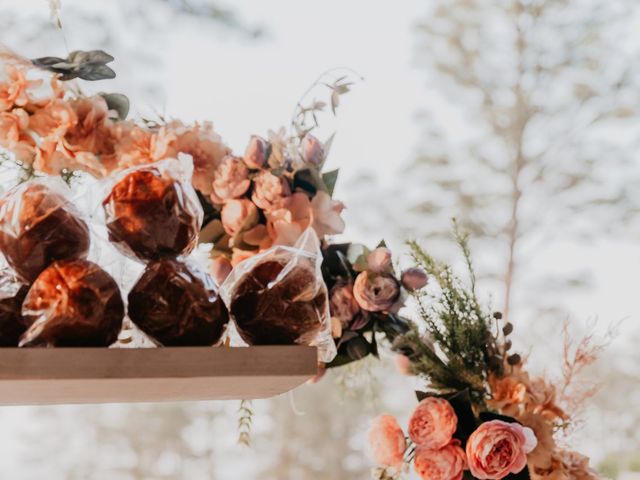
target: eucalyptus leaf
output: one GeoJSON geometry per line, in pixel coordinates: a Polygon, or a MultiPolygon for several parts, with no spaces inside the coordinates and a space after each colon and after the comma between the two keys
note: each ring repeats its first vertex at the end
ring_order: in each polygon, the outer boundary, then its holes
{"type": "Polygon", "coordinates": [[[85,51],[78,50],[70,53],[68,57],[67,61],[78,65],[81,64],[86,63],[105,64],[114,61],[114,57],[107,53],[101,50],[85,51]]]}
{"type": "Polygon", "coordinates": [[[109,67],[105,65],[99,64],[87,64],[83,65],[77,69],[77,76],[82,79],[89,81],[94,81],[106,79],[112,79],[116,77],[115,71],[109,67]]]}
{"type": "Polygon", "coordinates": [[[125,95],[117,93],[100,93],[99,95],[103,97],[107,104],[109,110],[116,111],[119,119],[124,121],[129,113],[130,105],[129,99],[125,95]]]}
{"type": "Polygon", "coordinates": [[[332,196],[338,179],[339,169],[336,169],[322,174],[322,179],[330,196],[332,196]]]}
{"type": "Polygon", "coordinates": [[[115,78],[115,71],[106,65],[114,60],[114,57],[101,50],[83,51],[78,50],[73,52],[65,59],[57,57],[42,57],[32,60],[33,64],[40,68],[51,71],[60,75],[59,79],[64,81],[79,78],[90,81],[115,78]]]}

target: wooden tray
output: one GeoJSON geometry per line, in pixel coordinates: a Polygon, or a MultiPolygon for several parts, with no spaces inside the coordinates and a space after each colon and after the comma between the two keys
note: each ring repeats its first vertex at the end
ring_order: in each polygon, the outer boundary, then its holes
{"type": "Polygon", "coordinates": [[[0,348],[0,405],[21,405],[180,401],[194,400],[266,398],[286,392],[303,383],[317,372],[316,348],[301,346],[263,346],[230,348],[184,347],[137,349],[73,348],[34,349],[0,348]]]}

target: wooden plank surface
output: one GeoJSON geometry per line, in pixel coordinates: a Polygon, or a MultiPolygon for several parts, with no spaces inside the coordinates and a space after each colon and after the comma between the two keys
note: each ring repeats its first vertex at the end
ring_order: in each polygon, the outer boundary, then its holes
{"type": "Polygon", "coordinates": [[[0,405],[21,405],[179,401],[194,400],[266,398],[286,392],[305,382],[316,373],[316,348],[302,346],[262,346],[231,348],[181,347],[138,349],[76,348],[53,348],[49,349],[29,348],[0,348],[0,405]]]}

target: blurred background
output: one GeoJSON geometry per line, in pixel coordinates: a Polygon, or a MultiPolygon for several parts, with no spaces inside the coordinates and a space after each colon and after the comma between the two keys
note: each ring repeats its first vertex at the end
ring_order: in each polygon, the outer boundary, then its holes
{"type": "MultiPolygon", "coordinates": [[[[322,140],[337,131],[328,167],[342,169],[335,196],[347,203],[345,238],[374,246],[383,237],[399,257],[405,253],[403,241],[415,237],[433,252],[454,263],[459,261],[449,239],[449,219],[455,215],[473,234],[472,247],[486,302],[508,314],[516,326],[517,347],[527,353],[532,371],[557,376],[562,362],[562,325],[567,319],[576,338],[590,331],[604,338],[613,327],[617,334],[583,381],[601,386],[566,441],[589,456],[604,476],[628,480],[640,478],[640,331],[636,273],[640,264],[640,75],[640,4],[635,0],[413,0],[402,1],[170,0],[61,0],[62,32],[56,28],[46,0],[0,0],[0,41],[25,56],[65,55],[72,50],[101,48],[114,55],[118,79],[85,89],[120,91],[131,97],[133,115],[177,117],[185,121],[210,120],[233,149],[241,153],[250,135],[288,125],[299,98],[323,71],[337,67],[351,68],[357,85],[342,99],[337,116],[324,115],[318,135],[322,140]]],[[[365,452],[368,420],[385,410],[405,420],[414,404],[413,380],[395,374],[390,356],[329,373],[318,385],[308,385],[280,398],[254,402],[251,447],[238,445],[238,402],[0,408],[0,462],[3,478],[38,479],[367,479],[372,463],[365,452]]]]}

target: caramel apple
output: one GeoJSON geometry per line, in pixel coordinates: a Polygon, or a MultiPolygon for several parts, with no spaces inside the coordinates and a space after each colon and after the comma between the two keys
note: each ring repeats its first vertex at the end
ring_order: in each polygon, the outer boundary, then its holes
{"type": "Polygon", "coordinates": [[[124,316],[124,306],[118,286],[112,277],[97,265],[89,261],[79,259],[55,262],[41,273],[30,288],[22,305],[22,313],[23,319],[28,328],[22,337],[20,346],[63,346],[107,347],[115,342],[121,329],[124,316]]]}
{"type": "Polygon", "coordinates": [[[128,312],[131,319],[138,327],[158,343],[167,346],[210,346],[216,344],[221,338],[229,319],[227,309],[219,296],[216,284],[209,275],[181,262],[171,259],[164,259],[149,262],[143,274],[128,296],[128,312]]]}

